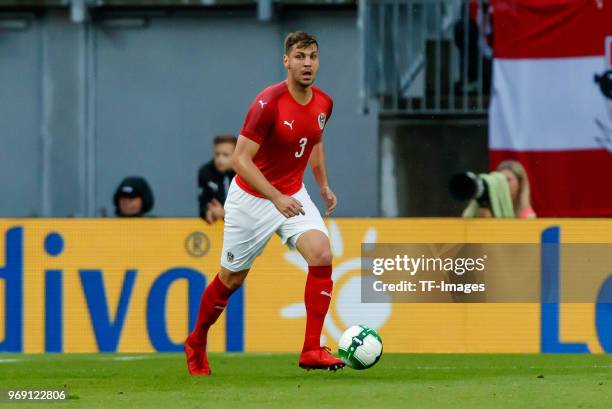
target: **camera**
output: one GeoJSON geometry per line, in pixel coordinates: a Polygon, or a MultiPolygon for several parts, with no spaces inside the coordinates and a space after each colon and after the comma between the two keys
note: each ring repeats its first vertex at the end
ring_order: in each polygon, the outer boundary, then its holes
{"type": "Polygon", "coordinates": [[[476,200],[481,208],[490,208],[490,202],[489,189],[485,180],[473,172],[468,171],[466,172],[458,173],[452,176],[449,182],[449,191],[452,197],[457,201],[476,200]]]}

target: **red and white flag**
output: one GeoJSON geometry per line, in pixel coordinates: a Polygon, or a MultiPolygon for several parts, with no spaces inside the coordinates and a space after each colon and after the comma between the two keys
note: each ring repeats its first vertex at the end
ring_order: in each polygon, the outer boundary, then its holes
{"type": "Polygon", "coordinates": [[[516,159],[524,165],[528,174],[532,192],[532,204],[538,216],[612,216],[612,88],[612,52],[612,0],[495,0],[493,8],[494,32],[494,61],[493,92],[489,114],[490,165],[493,170],[503,159],[516,159]]]}

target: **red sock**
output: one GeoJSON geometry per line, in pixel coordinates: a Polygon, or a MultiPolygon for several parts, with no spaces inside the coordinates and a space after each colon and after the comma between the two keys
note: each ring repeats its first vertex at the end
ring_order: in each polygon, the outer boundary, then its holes
{"type": "Polygon", "coordinates": [[[307,316],[305,337],[303,351],[314,349],[320,347],[320,338],[326,315],[330,304],[333,285],[331,277],[332,273],[332,265],[326,266],[309,266],[309,270],[306,283],[304,298],[307,316]]]}
{"type": "Polygon", "coordinates": [[[207,334],[209,329],[217,320],[226,307],[229,298],[234,291],[224,285],[217,274],[213,280],[206,288],[202,295],[196,324],[194,329],[190,336],[195,338],[195,341],[206,343],[207,334]]]}

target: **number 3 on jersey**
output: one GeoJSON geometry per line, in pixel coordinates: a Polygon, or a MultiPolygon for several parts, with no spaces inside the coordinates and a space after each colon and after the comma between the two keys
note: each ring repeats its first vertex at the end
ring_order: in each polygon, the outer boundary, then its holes
{"type": "Polygon", "coordinates": [[[299,140],[300,149],[299,152],[295,152],[295,156],[296,158],[300,158],[303,154],[308,141],[307,138],[304,137],[299,140]]]}

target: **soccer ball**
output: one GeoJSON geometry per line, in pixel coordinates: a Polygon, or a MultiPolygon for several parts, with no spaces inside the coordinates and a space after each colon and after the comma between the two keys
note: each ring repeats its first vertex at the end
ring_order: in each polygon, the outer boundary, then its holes
{"type": "Polygon", "coordinates": [[[339,355],[346,365],[352,368],[360,370],[366,369],[371,367],[377,363],[382,355],[383,347],[381,338],[375,330],[363,325],[349,327],[342,335],[339,340],[339,355]]]}

